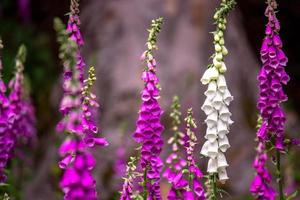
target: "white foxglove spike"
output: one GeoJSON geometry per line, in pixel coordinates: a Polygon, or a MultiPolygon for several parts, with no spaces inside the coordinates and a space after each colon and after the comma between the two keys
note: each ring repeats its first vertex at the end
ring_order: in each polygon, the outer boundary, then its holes
{"type": "Polygon", "coordinates": [[[218,169],[219,168],[227,167],[228,165],[225,155],[221,152],[219,152],[217,156],[218,169]]]}
{"type": "Polygon", "coordinates": [[[212,103],[213,107],[217,110],[218,110],[222,107],[223,103],[223,101],[222,94],[218,91],[217,90],[216,96],[213,98],[212,103]]]}
{"type": "Polygon", "coordinates": [[[225,105],[223,105],[220,110],[219,113],[219,117],[222,121],[227,122],[229,121],[231,115],[232,115],[229,111],[228,107],[225,105]]]}
{"type": "Polygon", "coordinates": [[[224,182],[230,178],[228,177],[227,172],[225,166],[224,168],[218,168],[218,172],[219,180],[224,182]]]}
{"type": "Polygon", "coordinates": [[[206,98],[205,102],[204,103],[201,108],[205,113],[207,115],[211,114],[214,110],[213,105],[212,107],[212,103],[210,99],[206,98]]]}
{"type": "Polygon", "coordinates": [[[222,152],[226,152],[229,147],[230,149],[230,145],[227,137],[226,134],[222,139],[221,136],[218,140],[219,144],[219,148],[222,152]]]}
{"type": "Polygon", "coordinates": [[[208,150],[207,151],[208,157],[212,158],[216,158],[218,154],[218,141],[214,140],[216,141],[212,142],[207,141],[208,145],[207,146],[208,150]]]}
{"type": "Polygon", "coordinates": [[[205,94],[207,98],[212,99],[215,97],[217,89],[217,85],[216,81],[211,81],[208,85],[208,89],[206,90],[204,94],[205,94]]]}
{"type": "Polygon", "coordinates": [[[214,173],[218,172],[217,159],[210,158],[208,162],[207,172],[208,171],[210,173],[214,173]]]}
{"type": "Polygon", "coordinates": [[[207,128],[205,137],[208,141],[212,142],[216,140],[218,138],[217,131],[217,127],[213,127],[211,128],[207,128]]]}
{"type": "Polygon", "coordinates": [[[217,86],[219,91],[223,93],[224,93],[227,88],[226,80],[225,79],[224,75],[220,74],[222,75],[219,75],[219,77],[217,81],[217,86]]]}
{"type": "Polygon", "coordinates": [[[218,113],[215,109],[213,112],[208,115],[205,121],[205,122],[209,128],[211,128],[217,125],[218,119],[218,113]]]}
{"type": "Polygon", "coordinates": [[[233,99],[233,97],[229,91],[230,90],[226,89],[223,95],[223,99],[226,105],[228,106],[233,99]]]}
{"type": "Polygon", "coordinates": [[[225,73],[227,70],[227,68],[224,62],[223,63],[222,61],[221,66],[219,69],[220,74],[221,73],[225,73]]]}
{"type": "Polygon", "coordinates": [[[219,71],[214,67],[211,67],[207,69],[203,75],[201,79],[202,84],[206,85],[207,84],[212,80],[216,80],[217,79],[219,75],[219,71]]]}
{"type": "Polygon", "coordinates": [[[225,135],[229,132],[228,129],[227,123],[222,121],[223,120],[219,120],[217,124],[217,127],[218,135],[220,138],[224,138],[225,135]]]}

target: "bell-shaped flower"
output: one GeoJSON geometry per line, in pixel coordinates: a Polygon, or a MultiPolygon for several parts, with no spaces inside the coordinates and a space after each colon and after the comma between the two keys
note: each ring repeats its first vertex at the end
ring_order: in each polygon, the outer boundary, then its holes
{"type": "Polygon", "coordinates": [[[217,173],[218,171],[218,166],[217,159],[215,158],[210,158],[208,162],[207,172],[210,173],[217,173]]]}
{"type": "Polygon", "coordinates": [[[230,90],[226,89],[223,95],[223,99],[226,105],[228,106],[233,99],[233,97],[229,91],[230,90]]]}
{"type": "Polygon", "coordinates": [[[208,99],[213,99],[215,97],[217,90],[217,85],[216,81],[211,81],[208,85],[208,89],[206,90],[204,94],[205,94],[208,99]]]}
{"type": "Polygon", "coordinates": [[[217,157],[218,168],[221,168],[228,167],[228,165],[225,155],[221,152],[219,150],[217,157]]]}
{"type": "Polygon", "coordinates": [[[223,120],[218,120],[217,125],[217,132],[219,137],[222,138],[229,132],[227,123],[222,121],[223,120]]]}
{"type": "Polygon", "coordinates": [[[224,75],[220,74],[222,75],[219,75],[219,77],[217,81],[217,86],[219,91],[223,93],[224,93],[227,88],[226,80],[225,79],[224,75]]]}
{"type": "Polygon", "coordinates": [[[205,102],[204,100],[204,103],[201,108],[205,113],[207,115],[211,114],[214,110],[213,105],[212,107],[212,102],[209,98],[206,98],[205,102]]]}
{"type": "Polygon", "coordinates": [[[216,95],[212,101],[212,103],[213,107],[217,110],[221,110],[220,109],[223,105],[223,100],[221,92],[217,91],[216,95]]]}
{"type": "Polygon", "coordinates": [[[205,137],[208,141],[212,142],[216,140],[218,138],[217,131],[217,127],[213,127],[211,128],[207,128],[205,137]]]}
{"type": "Polygon", "coordinates": [[[219,74],[218,70],[214,67],[211,67],[207,69],[203,75],[201,79],[202,84],[206,85],[207,84],[212,80],[216,80],[218,78],[219,74]]]}
{"type": "Polygon", "coordinates": [[[226,134],[222,139],[221,136],[218,140],[219,144],[219,148],[222,152],[226,152],[229,147],[230,149],[230,145],[227,137],[226,134]]]}
{"type": "Polygon", "coordinates": [[[213,112],[208,115],[205,121],[205,122],[209,128],[211,128],[217,125],[218,119],[218,113],[215,109],[213,112]]]}
{"type": "Polygon", "coordinates": [[[229,110],[226,105],[223,105],[219,111],[219,117],[222,121],[226,122],[230,119],[231,113],[230,114],[229,110]]]}
{"type": "Polygon", "coordinates": [[[222,168],[218,168],[218,172],[219,180],[221,181],[225,181],[229,179],[228,175],[227,174],[226,168],[224,167],[220,167],[222,168]]]}

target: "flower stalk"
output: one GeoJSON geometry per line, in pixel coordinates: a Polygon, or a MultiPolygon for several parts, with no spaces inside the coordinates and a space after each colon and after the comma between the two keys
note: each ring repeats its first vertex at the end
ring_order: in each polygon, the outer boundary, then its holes
{"type": "Polygon", "coordinates": [[[236,2],[233,0],[222,0],[213,17],[216,27],[216,31],[213,33],[214,47],[215,52],[212,56],[212,62],[202,76],[201,81],[203,85],[208,85],[208,88],[205,93],[206,99],[201,108],[207,116],[205,122],[207,125],[207,129],[205,137],[207,140],[204,144],[201,150],[201,154],[209,158],[207,170],[211,185],[210,198],[216,198],[217,193],[216,184],[217,181],[225,182],[228,178],[226,170],[228,164],[226,160],[225,153],[230,146],[227,136],[230,126],[233,122],[230,117],[231,117],[228,107],[233,98],[227,87],[226,80],[224,75],[227,69],[224,58],[228,53],[228,51],[225,45],[224,33],[226,29],[227,20],[226,19],[230,11],[234,9],[236,2]]]}
{"type": "Polygon", "coordinates": [[[141,145],[140,154],[140,165],[143,175],[143,179],[142,183],[144,191],[142,193],[144,198],[157,200],[161,199],[160,188],[160,173],[163,165],[160,157],[160,153],[162,149],[163,141],[161,137],[161,134],[164,129],[163,125],[160,122],[162,111],[158,102],[159,97],[159,81],[156,75],[156,61],[153,55],[153,50],[157,49],[157,45],[156,45],[158,33],[160,32],[162,23],[162,18],[157,18],[159,19],[152,20],[150,29],[148,30],[149,34],[146,45],[148,49],[142,54],[141,59],[146,65],[142,74],[142,79],[145,83],[145,87],[141,93],[142,104],[136,124],[136,129],[133,135],[134,139],[141,145]]]}

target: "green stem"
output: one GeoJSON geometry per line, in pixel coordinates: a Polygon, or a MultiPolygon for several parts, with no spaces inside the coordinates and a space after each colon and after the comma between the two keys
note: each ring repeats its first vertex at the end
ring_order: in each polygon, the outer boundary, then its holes
{"type": "Polygon", "coordinates": [[[210,175],[210,180],[211,190],[209,200],[217,200],[217,186],[216,182],[217,178],[215,173],[214,173],[210,175]]]}
{"type": "Polygon", "coordinates": [[[144,177],[144,180],[143,191],[144,189],[143,194],[143,199],[146,200],[147,200],[147,169],[145,169],[143,179],[144,177]]]}
{"type": "Polygon", "coordinates": [[[281,160],[280,151],[278,150],[276,150],[276,166],[277,174],[276,172],[277,178],[279,193],[280,200],[285,200],[284,194],[283,191],[283,184],[281,170],[281,160]]]}

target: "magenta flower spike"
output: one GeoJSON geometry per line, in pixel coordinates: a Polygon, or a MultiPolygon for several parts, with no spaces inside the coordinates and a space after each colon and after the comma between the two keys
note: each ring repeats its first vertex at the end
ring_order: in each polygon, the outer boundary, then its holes
{"type": "Polygon", "coordinates": [[[288,146],[285,140],[284,128],[286,119],[284,111],[281,104],[287,100],[287,95],[284,93],[282,85],[287,84],[290,78],[284,69],[288,60],[283,51],[282,50],[282,42],[279,35],[280,28],[280,24],[276,16],[277,4],[275,0],[267,0],[268,5],[266,9],[265,14],[268,19],[265,31],[265,37],[260,52],[262,64],[262,67],[257,77],[259,82],[260,94],[257,106],[260,112],[261,120],[261,127],[257,133],[257,137],[259,141],[257,152],[257,155],[254,162],[254,167],[256,171],[256,175],[252,183],[250,190],[254,197],[259,200],[271,200],[276,199],[277,194],[271,186],[271,177],[266,168],[265,163],[268,157],[265,151],[266,145],[268,143],[276,149],[276,153],[275,160],[277,180],[279,190],[278,195],[280,200],[285,199],[283,191],[283,185],[280,166],[280,153],[287,151],[288,146]]]}
{"type": "Polygon", "coordinates": [[[172,152],[171,153],[167,158],[165,162],[166,168],[163,174],[163,177],[166,178],[171,185],[171,188],[168,194],[167,199],[171,200],[172,199],[182,199],[182,188],[178,188],[176,182],[174,182],[174,181],[178,174],[182,172],[183,168],[187,168],[187,162],[185,158],[183,153],[185,150],[185,134],[180,131],[179,128],[181,121],[180,119],[181,115],[180,109],[181,105],[180,105],[178,96],[174,96],[173,98],[172,107],[171,105],[172,110],[170,114],[170,116],[172,119],[172,130],[174,134],[169,138],[168,143],[169,144],[170,144],[172,148],[172,152]]]}
{"type": "Polygon", "coordinates": [[[16,70],[15,76],[13,78],[9,83],[9,87],[10,91],[9,96],[10,108],[14,114],[13,123],[11,131],[15,138],[16,144],[20,140],[26,141],[26,142],[36,136],[35,121],[36,123],[34,107],[32,105],[29,97],[26,97],[24,82],[24,77],[23,73],[24,69],[24,64],[26,56],[26,49],[23,44],[19,49],[18,54],[16,58],[16,62],[15,66],[16,70]]]}
{"type": "Polygon", "coordinates": [[[266,26],[265,36],[262,47],[260,53],[261,55],[262,67],[259,74],[257,78],[259,82],[260,90],[260,95],[257,106],[259,110],[262,117],[263,123],[266,128],[266,134],[262,136],[258,135],[259,139],[265,141],[274,138],[275,142],[275,146],[279,151],[284,151],[284,126],[286,119],[281,103],[287,100],[287,97],[282,88],[282,84],[287,84],[289,77],[284,68],[287,63],[287,58],[282,50],[282,42],[279,35],[280,25],[279,27],[279,22],[276,16],[275,10],[277,6],[275,1],[267,1],[269,2],[265,12],[266,17],[268,18],[268,22],[266,26]]]}
{"type": "Polygon", "coordinates": [[[163,125],[160,122],[160,118],[162,114],[161,108],[158,102],[159,94],[159,90],[158,85],[159,81],[156,75],[156,62],[152,54],[153,49],[157,49],[156,42],[157,34],[161,31],[162,17],[152,21],[151,28],[149,31],[149,35],[147,44],[148,50],[146,50],[140,58],[147,64],[142,74],[142,79],[145,83],[145,87],[141,93],[142,104],[140,110],[138,119],[136,123],[136,130],[133,136],[136,141],[141,144],[140,157],[140,165],[144,175],[143,180],[144,189],[143,194],[148,199],[161,200],[160,187],[160,174],[163,164],[160,158],[160,154],[162,149],[163,141],[161,137],[161,134],[164,129],[163,125]]]}
{"type": "MultiPolygon", "coordinates": [[[[99,105],[96,100],[96,95],[91,92],[91,87],[96,79],[94,66],[89,69],[89,77],[85,80],[83,80],[83,65],[78,64],[83,63],[82,58],[78,56],[80,43],[72,37],[73,34],[67,31],[61,21],[57,19],[55,21],[55,28],[58,33],[58,40],[61,44],[60,51],[61,51],[60,56],[63,61],[64,67],[64,80],[63,85],[64,95],[60,106],[60,110],[64,117],[58,124],[57,127],[58,132],[65,132],[69,134],[60,147],[59,153],[62,158],[58,166],[64,170],[60,183],[60,186],[65,194],[64,199],[69,200],[97,200],[96,182],[92,175],[92,169],[96,166],[96,161],[92,153],[90,152],[92,147],[97,146],[107,146],[109,142],[104,138],[98,137],[99,130],[95,122],[94,116],[96,109],[99,105]]],[[[71,1],[71,17],[73,12],[78,13],[78,9],[74,8],[79,5],[77,1],[71,1]]]]}
{"type": "Polygon", "coordinates": [[[26,48],[22,45],[19,49],[18,53],[16,57],[15,66],[16,70],[15,75],[9,83],[10,92],[8,98],[6,95],[6,88],[5,84],[1,78],[2,64],[1,62],[0,66],[0,112],[0,153],[0,182],[5,182],[6,178],[4,171],[8,160],[13,156],[16,145],[23,143],[27,143],[36,136],[35,122],[36,120],[34,110],[29,98],[26,94],[24,86],[24,76],[23,74],[25,58],[26,58],[26,48]]]}
{"type": "MultiPolygon", "coordinates": [[[[13,122],[9,121],[9,118],[14,116],[10,109],[9,102],[9,101],[6,95],[6,86],[3,80],[2,79],[2,73],[3,67],[1,57],[0,58],[0,183],[4,183],[6,180],[6,175],[4,171],[7,164],[7,162],[11,154],[11,150],[14,144],[14,140],[13,139],[9,133],[9,129],[11,128],[13,122]]],[[[2,41],[0,38],[0,49],[2,49],[3,48],[2,41]]]]}
{"type": "Polygon", "coordinates": [[[197,139],[193,130],[197,127],[193,117],[193,113],[192,108],[188,109],[187,116],[185,119],[186,125],[186,133],[181,136],[182,132],[178,134],[178,126],[180,122],[179,117],[181,113],[177,110],[179,107],[178,99],[174,98],[172,108],[174,109],[171,114],[171,116],[173,119],[173,130],[175,131],[175,135],[169,140],[173,147],[180,146],[177,150],[175,149],[167,159],[167,168],[163,176],[168,180],[171,185],[171,188],[166,199],[171,200],[206,200],[205,191],[201,183],[203,175],[200,169],[196,164],[194,156],[194,150],[197,143],[197,139]],[[184,157],[180,155],[179,149],[184,149],[185,155],[184,157]]]}

